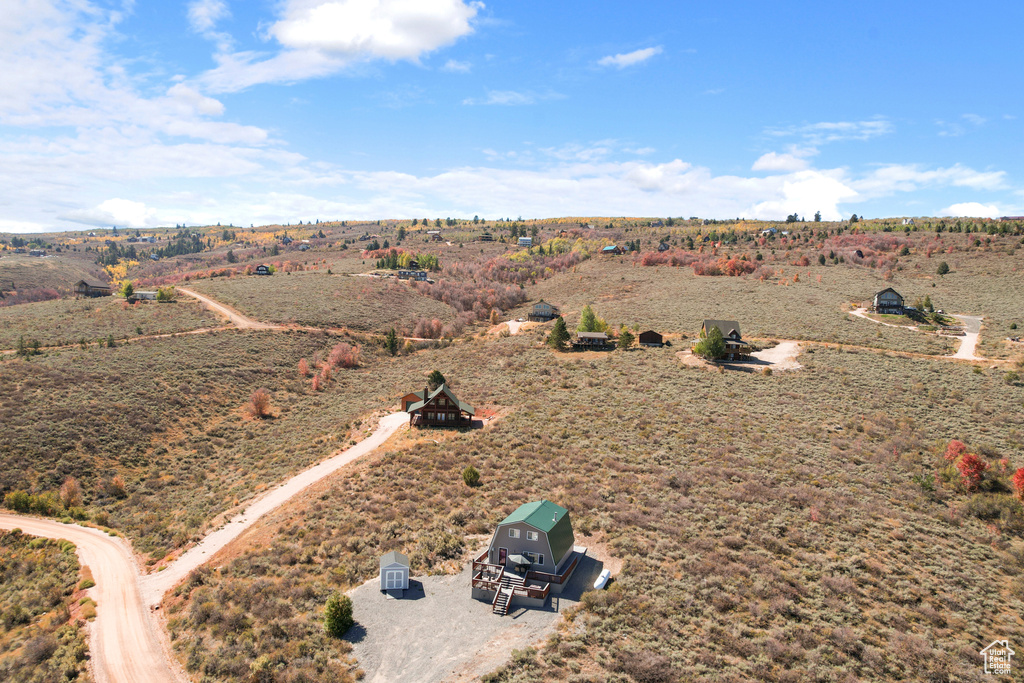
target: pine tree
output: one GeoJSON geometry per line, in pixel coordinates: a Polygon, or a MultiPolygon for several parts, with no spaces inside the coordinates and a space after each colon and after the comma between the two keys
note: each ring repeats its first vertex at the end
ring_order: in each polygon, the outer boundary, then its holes
{"type": "Polygon", "coordinates": [[[392,326],[388,332],[385,339],[385,348],[390,355],[394,356],[397,354],[399,346],[399,341],[395,330],[392,326]]]}
{"type": "Polygon", "coordinates": [[[570,337],[563,318],[560,315],[556,320],[552,331],[549,335],[547,342],[555,351],[565,351],[570,337]]]}
{"type": "Polygon", "coordinates": [[[340,638],[354,625],[352,601],[348,596],[336,592],[329,597],[326,603],[324,622],[327,633],[333,637],[340,638]]]}
{"type": "Polygon", "coordinates": [[[627,329],[625,329],[620,332],[617,344],[619,349],[625,350],[629,348],[633,343],[635,339],[634,335],[627,329]]]}

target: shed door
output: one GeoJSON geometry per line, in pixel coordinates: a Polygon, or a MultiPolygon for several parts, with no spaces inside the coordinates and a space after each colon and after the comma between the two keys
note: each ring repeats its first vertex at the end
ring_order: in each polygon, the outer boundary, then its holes
{"type": "Polygon", "coordinates": [[[385,577],[385,589],[389,590],[394,589],[399,589],[403,588],[403,576],[404,572],[401,570],[387,570],[385,577]]]}

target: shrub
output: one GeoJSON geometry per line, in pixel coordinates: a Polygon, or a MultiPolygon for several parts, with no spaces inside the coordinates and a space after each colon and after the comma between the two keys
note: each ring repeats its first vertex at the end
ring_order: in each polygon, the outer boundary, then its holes
{"type": "Polygon", "coordinates": [[[619,349],[628,349],[633,343],[635,338],[633,334],[627,330],[624,330],[620,333],[617,345],[619,349]]]}
{"type": "Polygon", "coordinates": [[[332,367],[353,368],[358,367],[359,363],[360,347],[351,345],[347,343],[339,343],[332,348],[329,357],[329,362],[332,367]]]}
{"type": "Polygon", "coordinates": [[[262,419],[270,415],[270,394],[265,388],[259,388],[251,396],[249,402],[245,408],[246,412],[254,419],[262,419]]]}
{"type": "Polygon", "coordinates": [[[1024,504],[1024,467],[1017,470],[1013,476],[1012,480],[1017,498],[1024,504]]]}
{"type": "Polygon", "coordinates": [[[304,377],[308,376],[309,372],[309,367],[308,363],[305,358],[301,358],[298,364],[298,371],[300,376],[304,377]]]}
{"type": "Polygon", "coordinates": [[[329,597],[326,603],[324,620],[326,632],[333,637],[340,638],[354,625],[352,600],[347,596],[336,592],[329,597]]]}
{"type": "Polygon", "coordinates": [[[82,505],[82,496],[81,489],[77,481],[72,477],[67,477],[60,489],[60,499],[63,506],[68,509],[82,505]]]}
{"type": "Polygon", "coordinates": [[[4,503],[6,507],[15,511],[24,513],[29,511],[31,507],[31,495],[24,491],[18,490],[9,493],[5,496],[4,503]]]}
{"type": "Polygon", "coordinates": [[[984,472],[988,469],[989,465],[975,454],[968,453],[957,462],[956,466],[962,478],[965,488],[969,491],[975,490],[984,478],[984,472]]]}
{"type": "Polygon", "coordinates": [[[945,454],[945,459],[950,462],[955,462],[963,455],[967,452],[966,445],[961,441],[953,439],[948,445],[945,454]]]}
{"type": "Polygon", "coordinates": [[[480,483],[480,474],[471,464],[463,470],[462,475],[463,480],[466,485],[472,487],[477,487],[480,483]]]}
{"type": "Polygon", "coordinates": [[[446,378],[440,371],[435,369],[429,374],[427,381],[428,389],[433,390],[446,383],[446,378]]]}
{"type": "Polygon", "coordinates": [[[947,262],[943,261],[939,265],[936,272],[941,276],[950,272],[950,268],[947,262]]]}

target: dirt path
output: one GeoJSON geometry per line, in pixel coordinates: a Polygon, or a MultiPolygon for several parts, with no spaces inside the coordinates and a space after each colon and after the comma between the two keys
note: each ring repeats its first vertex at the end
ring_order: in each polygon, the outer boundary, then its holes
{"type": "Polygon", "coordinates": [[[304,489],[378,447],[409,420],[406,412],[397,412],[383,417],[374,433],[355,445],[296,475],[252,501],[244,511],[210,534],[162,571],[148,576],[141,576],[128,543],[121,538],[109,536],[98,530],[49,520],[0,513],[0,529],[20,528],[26,533],[51,538],[64,538],[77,545],[81,563],[90,567],[97,584],[89,593],[98,602],[97,617],[90,631],[90,646],[97,683],[164,683],[184,680],[167,652],[162,649],[163,635],[161,628],[151,614],[151,608],[159,604],[164,594],[191,571],[203,564],[262,517],[304,489]]]}
{"type": "Polygon", "coordinates": [[[962,339],[960,346],[952,358],[971,360],[987,360],[975,354],[975,350],[979,339],[982,317],[978,316],[953,315],[953,317],[964,323],[965,329],[965,333],[962,339]]]}
{"type": "Polygon", "coordinates": [[[19,528],[25,533],[42,537],[68,540],[75,544],[81,564],[90,568],[97,584],[87,592],[97,603],[97,615],[89,629],[90,648],[92,653],[91,666],[96,683],[165,683],[184,680],[167,658],[161,646],[159,627],[144,604],[139,589],[139,572],[127,543],[119,537],[112,537],[98,530],[49,520],[0,513],[0,528],[8,529],[19,528]]]}
{"type": "MultiPolygon", "coordinates": [[[[976,348],[980,334],[980,328],[984,316],[952,315],[950,316],[963,322],[965,327],[965,334],[961,337],[954,337],[962,340],[961,344],[955,353],[950,356],[928,356],[934,358],[948,358],[979,361],[984,361],[988,359],[975,354],[976,348]]],[[[866,309],[862,307],[851,311],[852,314],[880,325],[903,328],[917,331],[917,326],[896,325],[876,320],[866,315],[866,309]]],[[[939,335],[948,337],[951,335],[939,335]]]]}
{"type": "Polygon", "coordinates": [[[752,353],[751,355],[758,360],[768,364],[774,370],[787,370],[798,369],[802,367],[795,359],[801,351],[799,342],[793,341],[780,341],[777,345],[770,349],[765,350],[752,353]]]}
{"type": "Polygon", "coordinates": [[[183,293],[196,299],[203,303],[212,311],[229,319],[234,325],[240,329],[285,329],[283,326],[260,322],[244,315],[232,308],[213,299],[187,288],[178,286],[177,291],[183,293]]]}

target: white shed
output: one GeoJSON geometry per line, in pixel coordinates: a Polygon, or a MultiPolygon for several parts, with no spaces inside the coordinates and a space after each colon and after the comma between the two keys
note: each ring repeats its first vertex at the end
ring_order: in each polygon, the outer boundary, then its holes
{"type": "Polygon", "coordinates": [[[380,587],[381,591],[392,590],[407,590],[409,586],[409,560],[407,556],[396,551],[392,551],[383,555],[380,560],[380,587]]]}

